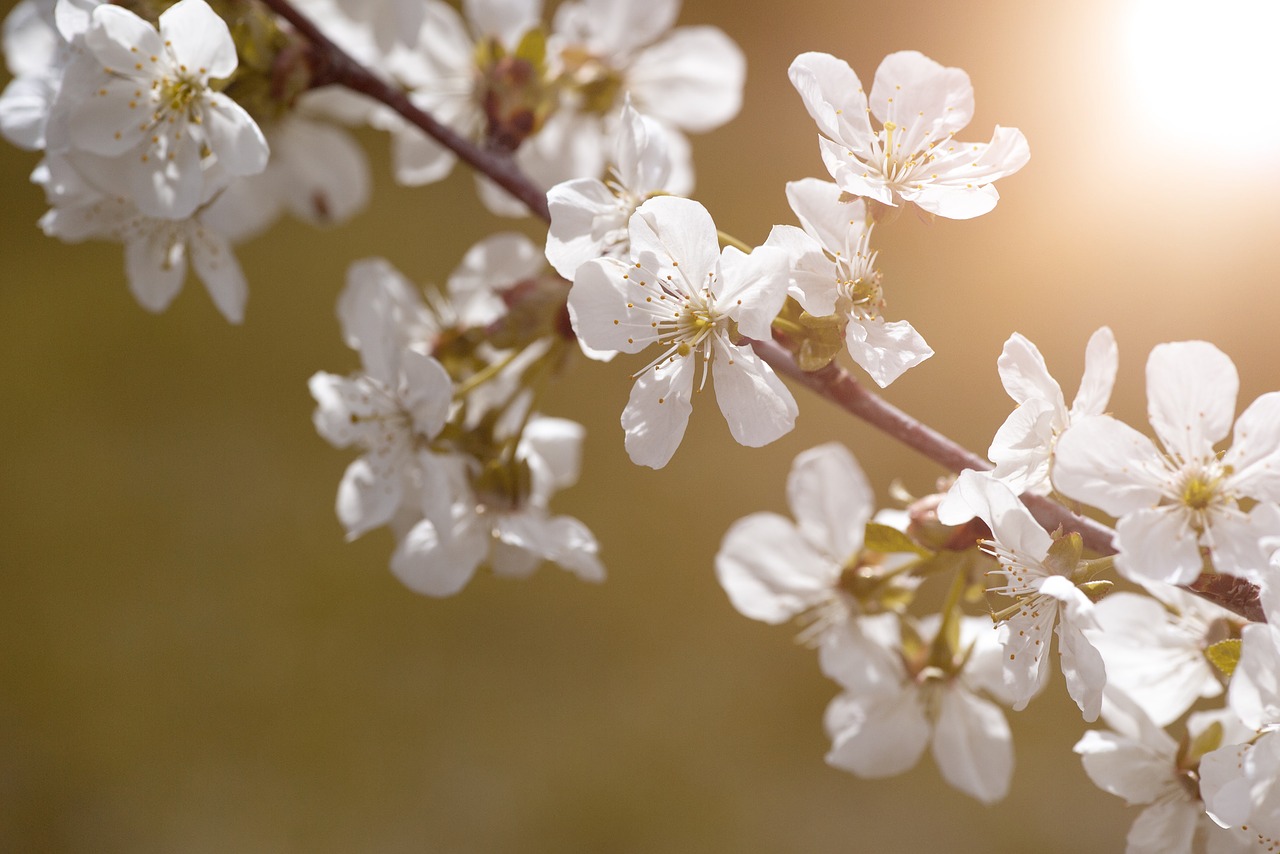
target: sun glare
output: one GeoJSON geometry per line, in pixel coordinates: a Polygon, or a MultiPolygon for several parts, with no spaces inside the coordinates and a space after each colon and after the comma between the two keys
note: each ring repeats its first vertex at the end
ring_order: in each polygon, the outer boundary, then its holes
{"type": "Polygon", "coordinates": [[[1202,136],[1205,155],[1216,158],[1233,150],[1259,153],[1269,149],[1280,163],[1280,0],[1218,0],[1209,4],[1200,0],[1136,0],[1132,8],[1129,32],[1136,94],[1159,133],[1175,133],[1181,146],[1202,136]]]}

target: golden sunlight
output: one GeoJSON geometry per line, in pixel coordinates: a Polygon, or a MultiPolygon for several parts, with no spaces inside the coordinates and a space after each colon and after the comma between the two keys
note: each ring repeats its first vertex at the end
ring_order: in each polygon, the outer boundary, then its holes
{"type": "Polygon", "coordinates": [[[1195,137],[1203,138],[1205,156],[1214,159],[1236,152],[1257,154],[1270,149],[1280,163],[1280,2],[1276,0],[1222,0],[1209,4],[1196,0],[1136,0],[1131,9],[1128,34],[1137,96],[1158,134],[1175,133],[1179,146],[1195,151],[1195,137]]]}

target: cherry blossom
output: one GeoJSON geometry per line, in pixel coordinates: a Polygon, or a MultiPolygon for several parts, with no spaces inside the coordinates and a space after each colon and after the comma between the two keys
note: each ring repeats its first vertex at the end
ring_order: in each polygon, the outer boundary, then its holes
{"type": "Polygon", "coordinates": [[[1060,386],[1049,373],[1039,349],[1021,334],[1015,333],[1006,341],[998,362],[999,375],[1007,393],[1018,405],[997,431],[988,452],[989,459],[995,464],[993,475],[1018,493],[1048,494],[1051,490],[1050,471],[1057,437],[1074,421],[1089,415],[1101,415],[1108,405],[1118,366],[1118,352],[1114,336],[1109,328],[1103,326],[1092,335],[1086,348],[1085,369],[1077,395],[1068,409],[1060,386]]]}
{"type": "Polygon", "coordinates": [[[125,271],[130,290],[142,307],[153,312],[163,312],[180,292],[187,276],[189,261],[222,315],[233,324],[243,321],[248,284],[226,236],[200,216],[175,219],[144,216],[129,199],[105,194],[90,186],[68,158],[49,154],[32,176],[44,189],[52,207],[39,222],[44,234],[72,243],[98,238],[124,244],[125,271]]]}
{"type": "Polygon", "coordinates": [[[845,325],[844,340],[850,355],[884,388],[907,370],[929,358],[934,353],[908,321],[886,321],[881,312],[884,306],[880,274],[875,268],[876,254],[869,247],[872,225],[868,223],[863,200],[842,201],[843,191],[836,184],[812,178],[786,184],[786,194],[804,229],[786,225],[774,226],[765,245],[787,251],[791,264],[790,293],[811,316],[837,315],[845,325]]]}
{"type": "Polygon", "coordinates": [[[822,157],[835,182],[846,192],[890,205],[912,202],[927,212],[954,219],[968,219],[991,211],[1000,197],[991,182],[1020,170],[1029,160],[1029,147],[1020,130],[997,126],[990,143],[963,143],[953,138],[973,118],[973,90],[966,73],[956,68],[946,68],[917,52],[903,51],[888,55],[878,68],[869,101],[859,79],[846,62],[824,53],[803,53],[794,60],[788,72],[808,111],[819,127],[822,157]],[[880,130],[872,129],[871,115],[882,125],[880,130]]]}
{"type": "Polygon", "coordinates": [[[894,576],[894,562],[881,562],[880,555],[864,551],[865,529],[875,510],[874,494],[856,459],[842,445],[831,443],[809,449],[795,458],[787,482],[787,500],[796,522],[769,512],[754,513],[735,522],[726,533],[715,562],[717,576],[735,608],[745,616],[773,624],[804,615],[811,623],[802,636],[807,641],[818,640],[829,630],[857,614],[886,609],[910,594],[914,581],[894,576]]]}
{"type": "Polygon", "coordinates": [[[820,651],[823,672],[847,689],[826,708],[825,725],[833,743],[826,762],[863,777],[882,778],[905,772],[916,764],[926,748],[931,746],[934,759],[947,782],[986,804],[995,803],[1007,794],[1013,770],[1013,751],[1010,731],[1001,707],[979,695],[983,692],[1005,699],[1000,683],[999,649],[992,624],[984,618],[962,618],[959,624],[959,649],[949,649],[938,643],[939,625],[937,618],[926,621],[907,638],[896,615],[882,613],[830,631],[820,651]]]}
{"type": "Polygon", "coordinates": [[[1193,714],[1187,722],[1187,737],[1178,743],[1144,714],[1128,697],[1109,688],[1103,714],[1112,730],[1088,730],[1074,748],[1091,780],[1100,788],[1134,805],[1144,806],[1127,835],[1126,854],[1191,854],[1207,850],[1220,854],[1252,850],[1252,841],[1247,833],[1220,828],[1206,814],[1198,793],[1200,763],[1204,754],[1225,740],[1232,741],[1245,735],[1245,729],[1230,711],[1193,714]]]}
{"type": "Polygon", "coordinates": [[[1052,631],[1057,633],[1061,667],[1069,692],[1088,722],[1097,719],[1107,678],[1102,657],[1081,630],[1095,625],[1092,615],[1093,604],[1079,587],[1081,544],[1077,535],[1053,540],[1009,488],[986,473],[963,471],[938,509],[938,519],[946,524],[962,524],[977,515],[992,530],[993,540],[983,542],[983,548],[997,559],[1005,584],[990,591],[1016,600],[1013,606],[995,616],[999,619],[1005,656],[1004,670],[1014,698],[1014,710],[1021,710],[1044,688],[1048,674],[1048,653],[1052,631]]]}
{"type": "Polygon", "coordinates": [[[1233,445],[1222,455],[1213,447],[1231,432],[1239,381],[1235,366],[1225,354],[1207,342],[1192,341],[1157,345],[1149,356],[1146,373],[1149,417],[1160,445],[1110,416],[1097,415],[1075,421],[1058,439],[1053,478],[1059,492],[1116,516],[1117,569],[1131,579],[1185,585],[1196,578],[1204,568],[1203,548],[1217,571],[1260,580],[1267,558],[1259,544],[1263,537],[1280,533],[1280,511],[1273,502],[1280,500],[1280,392],[1261,395],[1235,422],[1233,445]],[[1259,502],[1247,511],[1240,502],[1259,502]]]}
{"type": "Polygon", "coordinates": [[[260,173],[268,161],[268,145],[259,127],[242,107],[210,86],[210,81],[231,76],[237,66],[235,46],[225,22],[202,0],[181,0],[160,15],[159,30],[122,6],[102,5],[92,11],[92,23],[83,38],[84,51],[69,66],[53,111],[65,111],[70,147],[118,161],[129,198],[147,216],[178,219],[191,215],[219,186],[211,176],[234,176],[260,173]],[[205,161],[216,162],[217,169],[207,169],[205,161]]]}
{"type": "Polygon", "coordinates": [[[768,338],[771,323],[785,299],[786,257],[778,250],[761,246],[748,255],[730,246],[719,252],[716,227],[706,209],[696,202],[676,197],[658,197],[645,202],[630,219],[631,264],[606,257],[579,266],[568,301],[576,333],[593,349],[637,353],[657,342],[663,351],[640,370],[622,419],[628,453],[634,463],[659,468],[665,466],[681,442],[692,407],[696,362],[703,364],[702,382],[712,373],[717,400],[736,442],[754,447],[770,443],[792,429],[798,409],[792,395],[768,366],[748,346],[736,342],[730,327],[749,337],[768,338]]]}
{"type": "Polygon", "coordinates": [[[655,121],[641,115],[628,104],[622,109],[609,178],[605,183],[593,177],[576,179],[558,184],[547,193],[551,218],[546,247],[546,258],[560,275],[571,281],[581,264],[598,257],[625,257],[628,253],[628,221],[639,205],[652,195],[668,191],[671,166],[666,143],[655,121]]]}

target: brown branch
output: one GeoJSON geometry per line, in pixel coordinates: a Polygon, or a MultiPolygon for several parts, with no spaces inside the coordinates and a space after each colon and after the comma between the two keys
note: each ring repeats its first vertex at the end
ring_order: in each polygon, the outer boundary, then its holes
{"type": "Polygon", "coordinates": [[[524,204],[532,213],[545,221],[551,220],[545,192],[536,186],[519,170],[510,154],[482,149],[413,104],[405,92],[378,77],[325,36],[306,16],[297,11],[288,0],[261,0],[264,4],[285,19],[310,45],[311,86],[338,85],[367,96],[392,108],[395,112],[454,153],[457,157],[501,187],[524,204]]]}
{"type": "MultiPolygon", "coordinates": [[[[550,215],[545,193],[519,171],[509,153],[483,150],[414,105],[404,92],[376,76],[334,43],[286,0],[261,0],[284,19],[310,44],[311,86],[338,84],[385,104],[525,204],[533,214],[549,223],[550,215]]],[[[966,469],[990,470],[990,463],[866,389],[846,371],[833,363],[815,372],[804,372],[786,349],[771,341],[751,340],[754,350],[780,374],[787,376],[956,474],[966,469]]],[[[1062,529],[1079,533],[1088,549],[1100,555],[1114,554],[1114,530],[1042,496],[1023,495],[1023,501],[1046,530],[1062,529]]],[[[1186,588],[1252,621],[1265,622],[1256,587],[1242,579],[1207,572],[1186,588]]]]}

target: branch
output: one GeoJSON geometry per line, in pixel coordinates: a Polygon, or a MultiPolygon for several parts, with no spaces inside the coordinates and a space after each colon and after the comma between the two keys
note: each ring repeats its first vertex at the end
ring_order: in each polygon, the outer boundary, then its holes
{"type": "MultiPolygon", "coordinates": [[[[312,87],[336,84],[367,96],[387,106],[525,204],[534,215],[549,223],[550,215],[545,193],[519,170],[509,153],[484,150],[415,106],[404,92],[375,75],[335,44],[287,0],[261,0],[284,19],[310,44],[309,63],[312,87]]],[[[754,350],[780,374],[789,377],[956,474],[966,469],[990,470],[990,463],[866,389],[846,371],[833,363],[815,372],[804,372],[785,349],[772,341],[751,340],[754,350]]],[[[1099,555],[1115,554],[1112,529],[1043,496],[1025,495],[1021,498],[1041,525],[1048,530],[1062,529],[1080,534],[1086,547],[1099,555]]],[[[1205,572],[1188,589],[1252,621],[1265,622],[1256,587],[1243,579],[1205,572]]]]}
{"type": "Polygon", "coordinates": [[[545,193],[521,173],[510,154],[482,149],[413,104],[405,92],[375,75],[328,38],[287,0],[261,0],[264,4],[285,19],[311,46],[310,56],[311,86],[338,85],[367,96],[387,106],[452,152],[479,173],[484,175],[523,203],[532,213],[545,221],[551,220],[545,193]]]}

